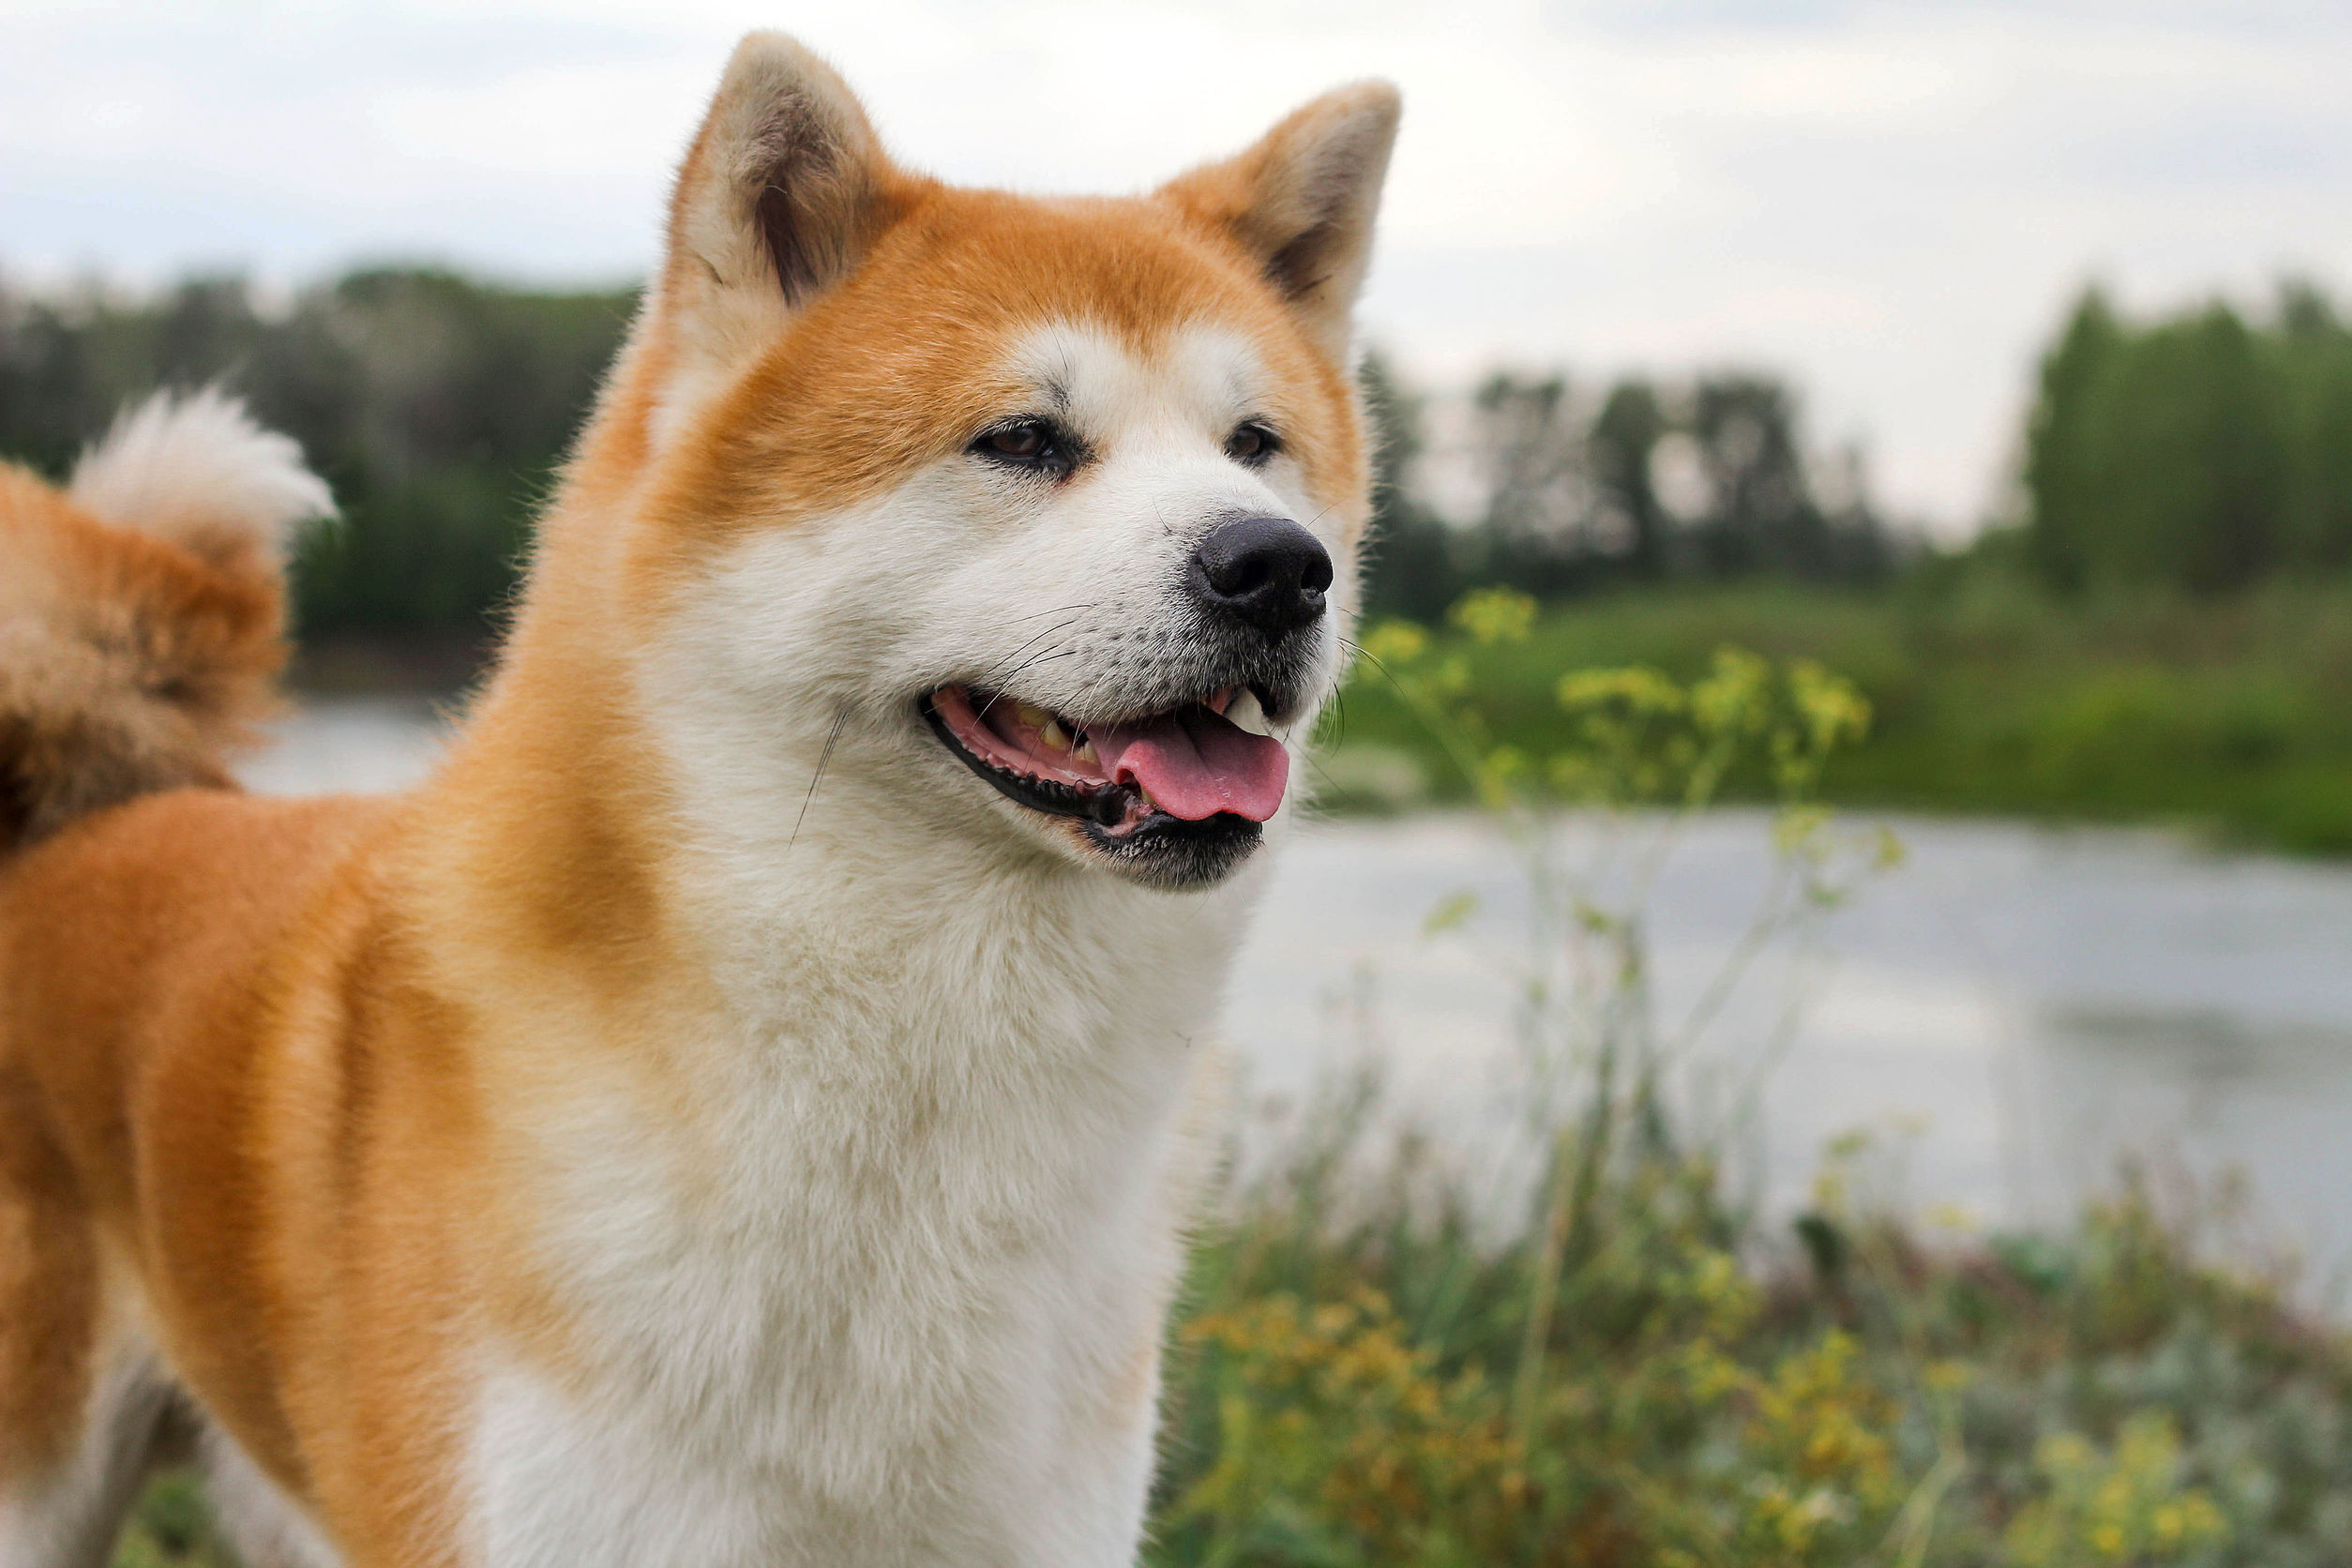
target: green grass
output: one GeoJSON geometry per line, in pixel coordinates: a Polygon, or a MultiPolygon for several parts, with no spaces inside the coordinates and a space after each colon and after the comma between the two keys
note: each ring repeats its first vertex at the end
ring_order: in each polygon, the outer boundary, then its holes
{"type": "MultiPolygon", "coordinates": [[[[1928,810],[2188,824],[2239,841],[2307,853],[2352,853],[2352,585],[2275,586],[2218,601],[2162,596],[2062,603],[1983,577],[1945,589],[1867,595],[1770,586],[1616,596],[1546,612],[1527,641],[1485,646],[1448,641],[1470,664],[1474,690],[1500,740],[1540,759],[1573,744],[1552,692],[1559,670],[1646,663],[1687,680],[1726,642],[1776,657],[1813,657],[1857,683],[1877,710],[1869,741],[1832,761],[1822,790],[1831,802],[1928,810]]],[[[1340,810],[1465,796],[1465,786],[1373,667],[1360,667],[1333,727],[1342,745],[1328,762],[1323,802],[1340,810]]]]}
{"type": "Polygon", "coordinates": [[[1152,1568],[1470,1568],[1470,1564],[1561,1568],[2003,1565],[2008,1568],[2179,1564],[2312,1568],[2352,1560],[2352,1343],[2284,1308],[2270,1285],[2204,1266],[2133,1184],[2061,1236],[1939,1237],[1853,1201],[1849,1161],[1834,1165],[1795,1235],[1762,1236],[1726,1209],[1706,1160],[1653,1156],[1622,1165],[1601,1187],[1562,1255],[1532,1397],[1528,1396],[1529,1315],[1547,1261],[1537,1241],[1482,1246],[1458,1211],[1394,1199],[1340,1227],[1318,1180],[1269,1184],[1199,1255],[1175,1354],[1152,1568]]]}
{"type": "Polygon", "coordinates": [[[201,1485],[190,1473],[176,1470],[157,1478],[143,1494],[113,1560],[113,1568],[236,1568],[236,1560],[219,1537],[211,1509],[201,1485]]]}

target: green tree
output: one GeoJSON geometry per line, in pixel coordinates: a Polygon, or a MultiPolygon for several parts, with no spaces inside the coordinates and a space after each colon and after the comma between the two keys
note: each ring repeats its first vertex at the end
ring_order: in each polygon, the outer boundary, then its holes
{"type": "Polygon", "coordinates": [[[1621,382],[1606,397],[1587,438],[1592,480],[1606,529],[1623,534],[1625,568],[1635,577],[1653,580],[1666,575],[1671,564],[1673,520],[1657,491],[1654,469],[1658,445],[1673,427],[1654,387],[1642,379],[1621,382]]]}
{"type": "Polygon", "coordinates": [[[2098,478],[2090,466],[2091,437],[2088,425],[2093,396],[2116,353],[2120,338],[2119,327],[2103,292],[2093,287],[2083,294],[2058,340],[2042,360],[2038,399],[2029,418],[2024,480],[2033,502],[2028,527],[2029,555],[2050,584],[2067,592],[2083,588],[2089,575],[2087,515],[2097,506],[2098,478]]]}
{"type": "Polygon", "coordinates": [[[1452,528],[1422,498],[1414,483],[1414,466],[1425,448],[1423,400],[1405,384],[1384,354],[1367,353],[1358,373],[1374,446],[1372,456],[1374,517],[1366,558],[1364,605],[1368,615],[1433,618],[1454,600],[1463,581],[1460,541],[1452,528]]]}
{"type": "Polygon", "coordinates": [[[2280,359],[2285,385],[2291,459],[2284,534],[2287,556],[2328,572],[2340,572],[2352,564],[2352,335],[2326,297],[2310,283],[2291,282],[2282,289],[2280,305],[2280,359]]]}
{"type": "Polygon", "coordinates": [[[1827,520],[1815,501],[1801,442],[1794,397],[1783,384],[1763,375],[1736,374],[1702,379],[1694,393],[1688,429],[1698,444],[1711,499],[1709,514],[1695,525],[1696,544],[1708,576],[1733,577],[1767,572],[1815,580],[1832,576],[1835,558],[1827,520]]]}
{"type": "Polygon", "coordinates": [[[2283,290],[2273,320],[2255,321],[2220,301],[2145,324],[2121,320],[2098,290],[2086,292],[2044,359],[2026,442],[2027,542],[2028,558],[2047,583],[2065,591],[2107,584],[2160,585],[2205,595],[2230,591],[2284,572],[2337,572],[2352,562],[2352,336],[2316,288],[2298,283],[2283,290]]]}

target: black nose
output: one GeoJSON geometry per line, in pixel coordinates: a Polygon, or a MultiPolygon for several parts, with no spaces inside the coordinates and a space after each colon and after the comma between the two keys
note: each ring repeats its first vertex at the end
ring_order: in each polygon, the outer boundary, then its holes
{"type": "Polygon", "coordinates": [[[1269,517],[1252,517],[1220,524],[1206,536],[1195,551],[1190,574],[1193,590],[1211,609],[1230,614],[1270,634],[1280,634],[1309,625],[1322,615],[1334,573],[1330,556],[1313,535],[1293,520],[1269,517]]]}

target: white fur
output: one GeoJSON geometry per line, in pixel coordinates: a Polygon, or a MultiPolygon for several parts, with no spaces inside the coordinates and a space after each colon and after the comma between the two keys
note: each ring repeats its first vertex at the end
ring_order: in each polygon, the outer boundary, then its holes
{"type": "Polygon", "coordinates": [[[143,1475],[158,1421],[171,1396],[171,1386],[143,1340],[127,1334],[113,1345],[91,1389],[78,1445],[56,1469],[0,1493],[0,1568],[101,1568],[109,1561],[121,1518],[143,1475]]]}
{"type": "Polygon", "coordinates": [[[103,440],[80,458],[71,481],[70,497],[104,521],[181,539],[223,531],[250,539],[274,557],[282,555],[297,525],[335,514],[331,494],[324,481],[309,471],[294,440],[257,425],[240,401],[211,386],[186,395],[160,392],[120,415],[103,440]]]}
{"type": "MultiPolygon", "coordinates": [[[[1084,711],[1178,679],[1187,640],[1176,586],[1201,534],[1235,512],[1300,511],[1294,473],[1246,469],[1221,455],[1225,436],[1265,389],[1244,344],[1204,330],[1146,366],[1094,331],[1065,324],[1022,344],[1013,369],[1066,394],[1067,418],[1098,454],[1086,485],[1045,493],[957,454],[856,515],[761,535],[740,546],[670,625],[640,672],[640,707],[656,721],[678,787],[685,857],[672,894],[725,998],[691,1037],[686,1118],[644,1118],[610,1083],[583,1081],[533,1104],[532,1178],[546,1205],[541,1258],[592,1330],[594,1366],[565,1383],[514,1353],[485,1377],[473,1445],[480,1561],[507,1565],[930,1565],[1105,1568],[1133,1562],[1150,1474],[1159,1329],[1181,1263],[1180,1229],[1207,1156],[1202,1131],[1220,1074],[1212,1042],[1224,973],[1262,877],[1265,850],[1217,888],[1169,894],[1127,882],[966,773],[918,720],[914,698],[945,681],[989,679],[1047,705],[1084,711]]],[[[1336,675],[1337,628],[1327,626],[1310,702],[1336,675]]],[[[1337,519],[1316,520],[1336,553],[1337,519]]]]}
{"type": "Polygon", "coordinates": [[[340,1568],[343,1560],[308,1514],[278,1488],[222,1429],[204,1416],[156,1354],[143,1330],[123,1329],[113,1339],[90,1393],[78,1445],[58,1467],[10,1492],[0,1492],[0,1568],[101,1568],[112,1560],[118,1531],[153,1464],[159,1425],[174,1402],[198,1420],[198,1457],[219,1522],[244,1568],[340,1568]]]}
{"type": "Polygon", "coordinates": [[[206,1481],[207,1491],[221,1530],[234,1547],[241,1568],[340,1568],[344,1560],[306,1510],[285,1494],[223,1429],[206,1421],[199,1437],[199,1457],[206,1481]]]}

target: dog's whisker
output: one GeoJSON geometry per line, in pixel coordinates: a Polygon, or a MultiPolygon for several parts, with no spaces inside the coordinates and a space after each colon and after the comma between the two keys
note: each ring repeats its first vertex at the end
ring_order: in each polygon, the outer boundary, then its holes
{"type": "MultiPolygon", "coordinates": [[[[1010,682],[1038,665],[1076,655],[1080,650],[1062,649],[1040,654],[1025,661],[1019,666],[992,681],[992,686],[1010,682]]],[[[1002,691],[992,689],[980,711],[984,715],[1004,695],[1002,691]]]]}
{"type": "Polygon", "coordinates": [[[1035,635],[991,668],[981,679],[984,685],[994,688],[1019,672],[1018,668],[1009,674],[998,674],[1005,663],[1017,660],[1040,642],[1059,635],[1077,623],[1078,617],[1072,617],[1035,635]]]}
{"type": "Polygon", "coordinates": [[[798,837],[817,791],[843,730],[851,715],[851,710],[846,707],[840,709],[829,730],[786,847],[787,855],[796,844],[798,837]]]}

